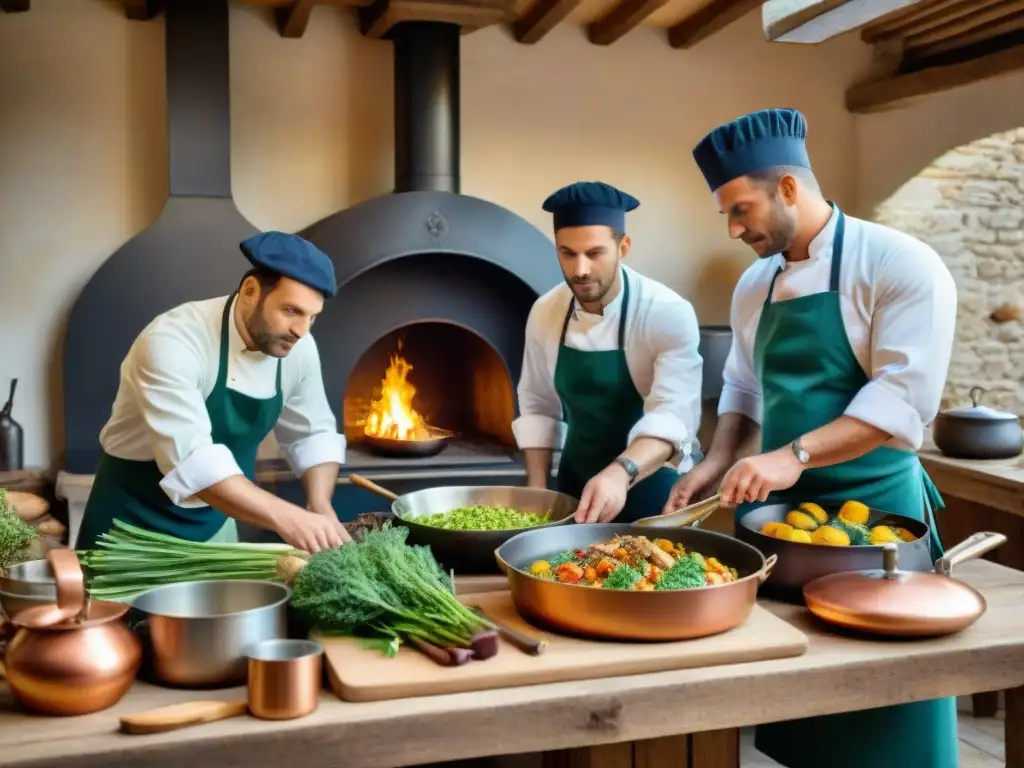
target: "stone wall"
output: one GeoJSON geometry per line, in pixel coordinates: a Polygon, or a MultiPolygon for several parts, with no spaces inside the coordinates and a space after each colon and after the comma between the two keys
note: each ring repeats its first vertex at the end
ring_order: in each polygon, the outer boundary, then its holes
{"type": "Polygon", "coordinates": [[[958,285],[958,311],[956,341],[947,382],[945,407],[969,403],[969,389],[979,385],[988,391],[983,402],[1024,415],[1024,127],[973,142],[944,154],[877,208],[874,220],[914,235],[933,247],[943,258],[958,285]]]}

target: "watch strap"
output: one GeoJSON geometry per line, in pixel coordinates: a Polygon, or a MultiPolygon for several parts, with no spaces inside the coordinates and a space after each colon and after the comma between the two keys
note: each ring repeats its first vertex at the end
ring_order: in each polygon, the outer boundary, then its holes
{"type": "Polygon", "coordinates": [[[639,472],[639,467],[635,462],[627,457],[620,456],[613,461],[623,467],[629,476],[629,484],[631,485],[636,482],[639,472]]]}

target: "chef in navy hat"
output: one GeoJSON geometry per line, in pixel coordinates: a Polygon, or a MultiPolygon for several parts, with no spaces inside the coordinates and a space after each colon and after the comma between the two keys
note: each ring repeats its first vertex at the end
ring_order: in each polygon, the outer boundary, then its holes
{"type": "Polygon", "coordinates": [[[527,322],[524,361],[518,392],[521,416],[512,423],[517,443],[524,452],[529,486],[547,488],[553,451],[561,449],[557,489],[580,499],[575,519],[580,522],[628,521],[660,512],[676,479],[699,455],[696,438],[699,425],[702,364],[698,351],[699,331],[693,307],[672,290],[622,264],[631,247],[625,215],[640,206],[636,198],[603,182],[579,182],[558,190],[544,201],[543,209],[552,214],[557,255],[565,282],[536,300],[527,322]]]}
{"type": "Polygon", "coordinates": [[[117,521],[191,541],[236,541],[236,520],[275,532],[290,545],[312,552],[340,545],[349,538],[332,508],[332,496],[346,449],[323,386],[319,354],[309,328],[336,287],[332,260],[301,236],[265,231],[239,244],[251,266],[232,295],[183,304],[156,317],[137,337],[121,367],[120,385],[111,416],[100,435],[103,453],[77,538],[77,548],[91,548],[117,521]],[[254,483],[257,448],[272,431],[290,468],[301,478],[307,494],[307,510],[264,491],[254,483]]]}
{"type": "MultiPolygon", "coordinates": [[[[721,489],[723,502],[736,505],[736,522],[765,501],[791,509],[804,502],[855,503],[842,514],[861,523],[869,508],[905,515],[929,524],[934,558],[942,552],[933,513],[943,502],[917,459],[926,426],[937,415],[953,347],[957,294],[951,275],[933,248],[905,233],[847,215],[823,196],[806,151],[807,121],[792,109],[772,109],[751,113],[714,129],[692,151],[734,239],[742,239],[758,256],[736,285],[731,308],[732,347],[724,368],[717,429],[707,458],[678,483],[667,509],[721,489]],[[737,460],[741,443],[760,429],[761,454],[737,460]]],[[[757,748],[789,768],[819,765],[827,753],[829,768],[897,768],[952,768],[957,765],[956,700],[949,698],[758,728],[757,748]],[[877,733],[900,733],[898,740],[852,739],[835,751],[834,733],[877,733]]],[[[849,529],[837,535],[853,544],[873,544],[849,529]]],[[[814,542],[819,533],[800,534],[814,542]]]]}

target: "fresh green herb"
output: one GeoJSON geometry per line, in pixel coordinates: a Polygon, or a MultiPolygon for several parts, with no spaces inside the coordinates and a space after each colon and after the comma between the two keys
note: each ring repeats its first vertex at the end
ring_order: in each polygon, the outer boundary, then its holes
{"type": "Polygon", "coordinates": [[[567,550],[557,554],[548,560],[550,566],[552,570],[563,564],[570,562],[578,562],[579,560],[574,550],[567,550]]]}
{"type": "Polygon", "coordinates": [[[114,520],[113,528],[98,539],[99,549],[77,552],[86,572],[87,586],[93,599],[112,600],[133,596],[158,586],[185,581],[218,579],[225,580],[245,579],[272,580],[279,578],[276,568],[279,560],[286,557],[308,557],[300,550],[265,549],[244,544],[193,542],[136,527],[119,520],[114,520]]]}
{"type": "Polygon", "coordinates": [[[848,535],[851,545],[868,545],[870,542],[870,532],[866,525],[855,523],[850,523],[837,516],[836,518],[830,521],[829,525],[843,531],[848,535]]]}
{"type": "Polygon", "coordinates": [[[604,589],[623,590],[628,590],[643,577],[639,571],[632,567],[626,564],[619,564],[608,576],[605,580],[602,585],[604,589]]]}
{"type": "Polygon", "coordinates": [[[363,532],[352,544],[314,554],[296,577],[292,598],[292,605],[323,633],[382,639],[388,649],[407,637],[415,637],[442,647],[466,647],[476,632],[495,627],[455,599],[450,576],[442,570],[427,547],[406,545],[408,529],[385,524],[380,530],[363,532]]]}
{"type": "Polygon", "coordinates": [[[700,555],[693,553],[687,553],[680,558],[662,574],[655,585],[655,590],[665,590],[688,589],[706,586],[706,579],[703,564],[703,559],[700,555]]]}
{"type": "Polygon", "coordinates": [[[38,531],[23,521],[15,512],[9,500],[5,489],[0,488],[0,574],[6,573],[8,568],[25,560],[27,556],[24,551],[26,547],[38,538],[38,531]]]}
{"type": "Polygon", "coordinates": [[[551,513],[542,514],[521,512],[509,507],[501,506],[473,505],[457,508],[448,512],[413,518],[416,523],[433,527],[454,530],[503,530],[533,527],[551,522],[551,513]]]}

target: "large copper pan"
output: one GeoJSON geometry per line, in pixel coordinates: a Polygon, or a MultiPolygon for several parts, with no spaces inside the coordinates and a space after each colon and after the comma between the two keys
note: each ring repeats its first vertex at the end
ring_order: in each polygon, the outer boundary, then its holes
{"type": "Polygon", "coordinates": [[[754,606],[759,585],[768,578],[776,557],[767,559],[754,547],[726,535],[691,527],[673,528],[609,523],[567,526],[527,531],[507,540],[495,553],[499,566],[507,574],[514,606],[525,619],[556,632],[617,640],[673,641],[708,636],[727,631],[744,622],[754,606]],[[655,537],[681,543],[689,550],[719,559],[724,564],[737,569],[740,578],[734,582],[694,589],[654,591],[618,591],[556,582],[532,576],[527,572],[531,563],[568,549],[582,548],[612,538],[616,534],[655,537]]]}
{"type": "Polygon", "coordinates": [[[837,573],[816,579],[803,586],[807,608],[821,619],[847,629],[886,636],[923,637],[951,634],[967,628],[983,615],[987,607],[984,596],[968,585],[951,577],[952,570],[957,565],[980,556],[1004,543],[1007,537],[999,533],[981,532],[973,535],[951,549],[935,562],[935,572],[914,572],[899,570],[899,548],[894,544],[882,545],[883,569],[837,573]]]}

